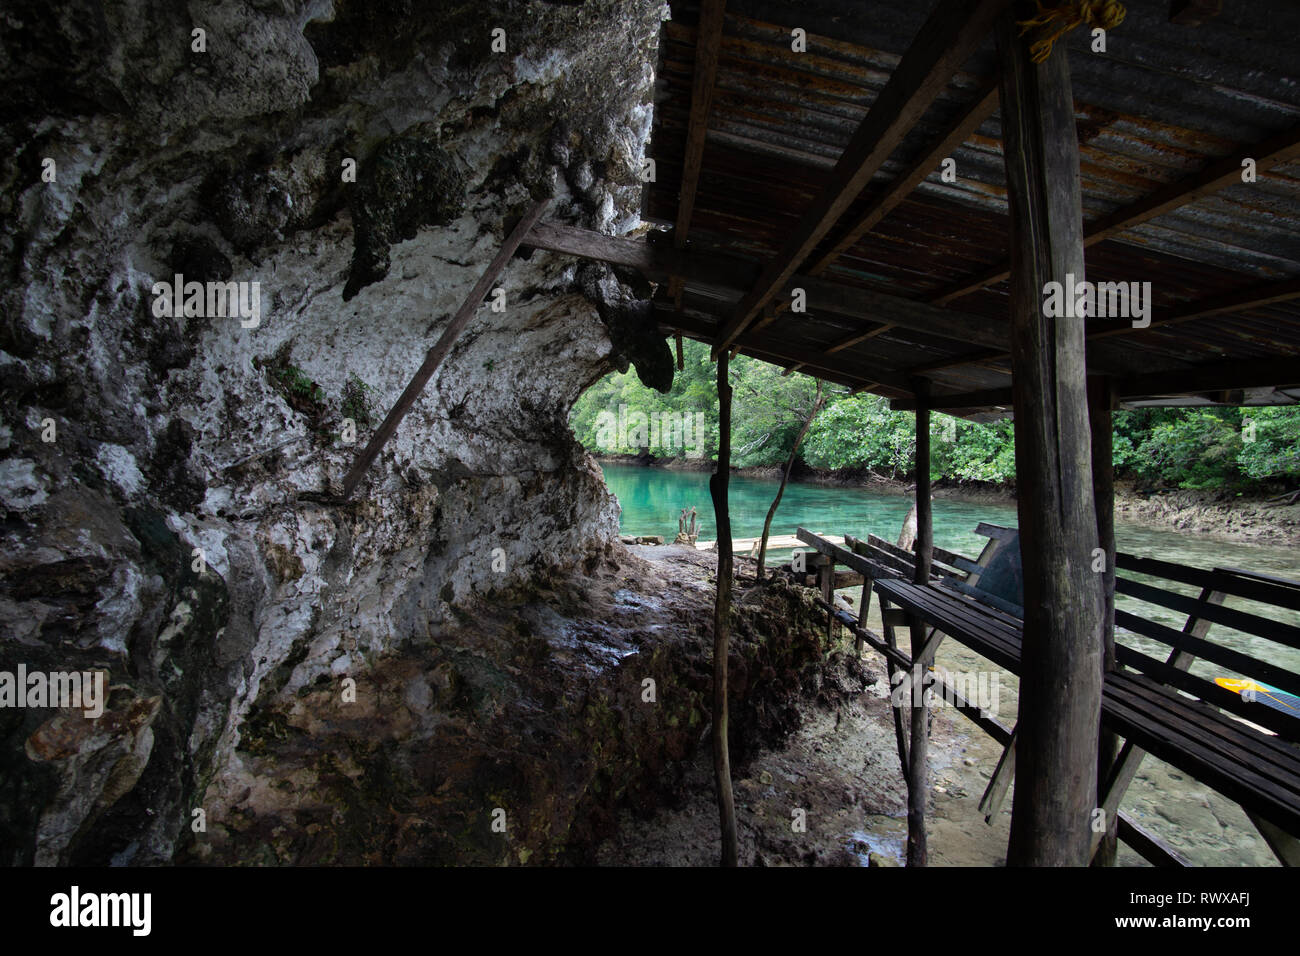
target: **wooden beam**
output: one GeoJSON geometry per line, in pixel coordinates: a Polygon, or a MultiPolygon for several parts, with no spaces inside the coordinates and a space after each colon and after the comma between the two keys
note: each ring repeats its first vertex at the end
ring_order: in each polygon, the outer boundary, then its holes
{"type": "Polygon", "coordinates": [[[863,575],[872,579],[895,576],[889,570],[879,563],[833,543],[825,538],[799,526],[796,530],[796,537],[819,552],[863,575]]]}
{"type": "MultiPolygon", "coordinates": [[[[1001,406],[1012,406],[1013,400],[1013,390],[1009,387],[987,389],[957,394],[935,394],[930,398],[934,409],[942,411],[1001,406]]],[[[891,410],[904,410],[915,411],[917,406],[914,397],[891,400],[891,410]]]]}
{"type": "Polygon", "coordinates": [[[714,357],[727,347],[745,330],[764,304],[784,288],[804,260],[843,215],[977,46],[985,39],[997,15],[1008,6],[1008,0],[941,0],[895,69],[837,162],[829,181],[809,207],[779,254],[767,264],[758,282],[747,293],[715,342],[714,357]]]}
{"type": "Polygon", "coordinates": [[[593,231],[554,222],[538,222],[522,243],[534,248],[576,256],[636,269],[648,278],[657,281],[667,281],[679,258],[671,249],[665,250],[641,240],[607,236],[593,231]]]}
{"type": "Polygon", "coordinates": [[[1255,159],[1257,174],[1265,172],[1274,166],[1300,157],[1300,124],[1223,159],[1212,162],[1199,172],[1157,190],[1134,203],[1089,224],[1085,231],[1085,247],[1113,237],[1129,229],[1242,181],[1243,160],[1255,159]]]}
{"type": "MultiPolygon", "coordinates": [[[[841,368],[815,370],[816,377],[850,388],[853,394],[866,388],[886,388],[878,383],[864,382],[858,373],[841,368]]],[[[703,322],[689,316],[679,315],[674,320],[674,325],[669,331],[679,330],[692,339],[708,343],[714,339],[717,324],[703,322]]],[[[792,361],[777,354],[743,344],[740,351],[748,356],[777,365],[785,365],[792,361]]]]}
{"type": "Polygon", "coordinates": [[[1288,280],[1258,283],[1234,292],[1204,298],[1175,307],[1168,315],[1154,318],[1146,328],[1134,327],[1130,322],[1110,328],[1097,330],[1089,333],[1088,340],[1101,339],[1132,334],[1151,328],[1158,328],[1218,314],[1248,311],[1300,298],[1300,278],[1288,280]]]}
{"type": "MultiPolygon", "coordinates": [[[[635,269],[654,282],[669,282],[672,275],[682,276],[688,284],[724,291],[738,298],[758,279],[760,268],[752,261],[709,253],[682,253],[670,245],[606,236],[592,231],[553,222],[538,223],[523,243],[538,249],[582,257],[635,269]]],[[[869,320],[929,334],[936,337],[1006,349],[1008,341],[1006,322],[938,307],[926,303],[804,274],[795,274],[782,292],[787,301],[795,288],[805,289],[809,311],[869,320]]]]}
{"type": "Polygon", "coordinates": [[[886,324],[867,332],[853,335],[839,341],[825,349],[825,355],[831,355],[854,346],[877,336],[893,328],[891,324],[886,324]]]}
{"type": "Polygon", "coordinates": [[[809,310],[816,313],[826,312],[884,323],[946,339],[974,344],[1005,348],[1009,341],[1007,324],[1001,320],[942,308],[893,295],[807,275],[797,275],[791,280],[790,288],[800,287],[806,291],[809,310]]]}
{"type": "Polygon", "coordinates": [[[763,314],[761,318],[751,326],[749,332],[757,332],[773,323],[780,314],[789,308],[791,300],[787,297],[779,305],[773,302],[767,303],[763,308],[763,314]]]}
{"type": "Polygon", "coordinates": [[[1300,385],[1300,355],[1283,357],[1237,360],[1204,364],[1169,372],[1157,372],[1121,380],[1116,383],[1117,392],[1122,399],[1129,398],[1196,393],[1215,390],[1260,387],[1276,387],[1300,385]]]}
{"type": "MultiPolygon", "coordinates": [[[[1207,297],[1175,307],[1169,314],[1152,319],[1147,326],[1137,327],[1130,321],[1104,328],[1093,329],[1087,333],[1087,341],[1104,340],[1177,324],[1213,315],[1248,311],[1300,298],[1300,278],[1287,280],[1262,282],[1230,293],[1207,297]]],[[[997,363],[1009,358],[1009,352],[994,349],[971,353],[907,369],[908,374],[924,374],[965,365],[997,363]]]]}
{"type": "Polygon", "coordinates": [[[1089,861],[1091,811],[1095,805],[1101,695],[1100,582],[1090,570],[1098,522],[1092,498],[1089,423],[1087,418],[1084,319],[1044,317],[1041,290],[1047,281],[1063,281],[1067,273],[1084,276],[1078,148],[1066,50],[1060,43],[1042,64],[1035,64],[1011,13],[1001,18],[996,36],[1002,71],[1001,108],[1012,250],[1011,325],[1019,529],[1023,568],[1025,621],[1022,654],[1015,788],[1007,865],[1084,866],[1089,861]]]}
{"type": "Polygon", "coordinates": [[[902,173],[874,198],[856,222],[833,242],[829,250],[817,257],[808,271],[815,276],[820,274],[865,235],[869,232],[926,179],[946,157],[965,142],[996,109],[998,104],[998,83],[996,75],[983,84],[974,102],[960,113],[956,119],[907,170],[902,173]]]}
{"type": "Polygon", "coordinates": [[[349,498],[366,471],[417,399],[434,372],[449,352],[454,342],[474,316],[494,283],[524,239],[539,221],[549,202],[544,200],[534,204],[509,234],[497,253],[433,347],[429,349],[423,362],[371,440],[359,455],[344,481],[342,499],[349,498]]]}
{"type": "Polygon", "coordinates": [[[1144,829],[1125,813],[1118,813],[1118,831],[1120,838],[1146,860],[1159,867],[1187,867],[1191,864],[1176,851],[1159,838],[1144,829]]]}
{"type": "MultiPolygon", "coordinates": [[[[1255,160],[1257,174],[1300,156],[1300,126],[1296,126],[1223,159],[1212,162],[1200,171],[1157,190],[1137,201],[1091,223],[1084,229],[1084,247],[1110,238],[1154,218],[1241,181],[1242,163],[1247,157],[1255,160]]],[[[932,297],[932,304],[945,305],[961,297],[1008,278],[1010,265],[1003,262],[932,297]]]]}
{"type": "MultiPolygon", "coordinates": [[[[1115,379],[1113,383],[1118,401],[1165,396],[1195,395],[1208,392],[1235,391],[1252,388],[1300,386],[1300,355],[1270,358],[1248,359],[1209,363],[1170,370],[1154,370],[1147,374],[1115,379]]],[[[963,409],[1004,406],[1012,404],[1012,389],[1006,386],[962,393],[934,395],[933,402],[936,410],[963,409]]],[[[908,396],[891,400],[891,410],[915,410],[914,400],[908,396]]]]}
{"type": "Polygon", "coordinates": [[[696,38],[693,83],[678,211],[674,233],[674,243],[679,249],[685,247],[699,181],[718,64],[726,0],[701,0],[696,38]]]}
{"type": "MultiPolygon", "coordinates": [[[[753,336],[747,337],[738,345],[742,352],[783,365],[796,363],[804,367],[831,373],[835,376],[848,379],[844,384],[860,384],[868,377],[874,382],[904,392],[911,392],[909,380],[900,373],[856,360],[845,362],[803,348],[798,345],[776,339],[769,335],[761,337],[753,336]]],[[[696,318],[687,313],[669,313],[663,303],[656,303],[660,322],[686,332],[705,336],[716,335],[717,325],[696,318]]]]}

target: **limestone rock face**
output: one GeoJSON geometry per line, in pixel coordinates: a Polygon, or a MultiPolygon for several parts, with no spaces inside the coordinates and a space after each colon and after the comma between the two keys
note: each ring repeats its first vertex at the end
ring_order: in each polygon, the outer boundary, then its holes
{"type": "MultiPolygon", "coordinates": [[[[649,320],[648,289],[547,253],[520,254],[500,277],[502,311],[483,305],[348,505],[325,503],[519,216],[534,199],[552,197],[547,217],[616,235],[635,229],[660,6],[652,0],[569,3],[392,0],[237,0],[185,6],[162,0],[11,0],[0,40],[0,72],[10,100],[0,113],[0,266],[0,508],[0,669],[107,670],[119,719],[78,747],[43,749],[55,711],[0,709],[0,858],[6,863],[152,863],[203,856],[195,809],[215,832],[234,833],[256,786],[232,790],[249,760],[243,743],[254,714],[263,789],[274,781],[264,742],[301,717],[302,700],[330,699],[349,676],[361,687],[356,714],[376,717],[373,673],[392,673],[395,693],[431,728],[445,695],[476,694],[471,685],[438,688],[432,649],[449,634],[470,645],[476,607],[536,604],[539,582],[616,562],[617,506],[566,424],[578,394],[612,367],[634,364],[659,388],[671,384],[671,354],[649,320]],[[245,313],[159,300],[179,273],[187,283],[243,283],[245,313]]],[[[367,720],[340,712],[331,740],[368,733],[367,720]]],[[[496,651],[480,647],[486,682],[496,651]]]]}

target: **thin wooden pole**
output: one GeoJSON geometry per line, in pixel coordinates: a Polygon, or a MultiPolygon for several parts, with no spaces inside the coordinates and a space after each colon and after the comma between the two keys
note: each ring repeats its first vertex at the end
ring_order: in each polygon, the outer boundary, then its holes
{"type": "Polygon", "coordinates": [[[738,866],[738,844],[729,758],[728,733],[728,663],[733,560],[728,498],[730,458],[731,390],[728,379],[728,357],[725,351],[720,354],[717,365],[717,385],[719,408],[719,444],[716,470],[710,480],[710,490],[716,518],[718,556],[714,632],[712,744],[721,833],[721,866],[738,866]]]}
{"type": "Polygon", "coordinates": [[[760,545],[756,573],[757,580],[762,581],[764,577],[766,551],[772,522],[786,487],[800,447],[814,419],[824,405],[823,382],[818,378],[814,403],[810,412],[797,435],[783,474],[782,479],[765,519],[760,545]]]}
{"type": "Polygon", "coordinates": [[[995,30],[1003,77],[1000,100],[1010,222],[1011,273],[1010,306],[1017,489],[1025,607],[1015,783],[1008,865],[1085,866],[1088,862],[1097,789],[1097,759],[1102,681],[1101,578],[1090,569],[1098,528],[1091,483],[1090,428],[1087,415],[1084,317],[1068,315],[1048,317],[1043,307],[1047,283],[1084,279],[1084,261],[1078,147],[1066,49],[1061,43],[1042,64],[1034,64],[1009,8],[995,30]]]}
{"type": "Polygon", "coordinates": [[[461,333],[471,320],[493,284],[534,225],[539,221],[549,202],[544,199],[531,207],[511,232],[491,262],[434,346],[429,349],[423,362],[373,437],[359,456],[345,478],[342,496],[345,500],[350,496],[385,443],[389,440],[461,333]]]}
{"type": "MultiPolygon", "coordinates": [[[[1117,666],[1114,640],[1116,557],[1114,518],[1113,421],[1114,396],[1111,381],[1104,377],[1091,377],[1088,381],[1089,412],[1093,477],[1093,497],[1097,516],[1098,544],[1104,564],[1100,573],[1103,581],[1102,632],[1102,659],[1103,675],[1117,666]]],[[[1103,729],[1100,733],[1098,751],[1098,785],[1100,789],[1109,777],[1118,753],[1118,738],[1114,732],[1103,729]]],[[[1118,840],[1117,814],[1112,814],[1105,822],[1108,829],[1091,861],[1093,866],[1114,866],[1117,860],[1118,840]]],[[[1102,807],[1106,794],[1099,789],[1096,807],[1102,807]]]]}
{"type": "Polygon", "coordinates": [[[918,378],[913,381],[913,389],[917,404],[916,421],[915,483],[916,487],[916,537],[913,548],[916,555],[914,583],[924,585],[928,583],[932,567],[934,542],[932,513],[933,509],[930,471],[931,455],[930,420],[930,382],[926,379],[918,378]]]}
{"type": "MultiPolygon", "coordinates": [[[[925,702],[925,680],[931,660],[927,650],[927,626],[921,618],[913,616],[909,619],[913,665],[911,675],[912,706],[907,770],[908,814],[907,866],[913,867],[927,866],[927,845],[925,829],[925,813],[928,794],[927,758],[928,754],[928,709],[925,702]]],[[[930,418],[928,381],[919,378],[913,385],[917,406],[915,414],[916,439],[915,448],[915,474],[917,527],[914,583],[921,587],[928,584],[933,552],[933,535],[930,472],[930,418]]]]}

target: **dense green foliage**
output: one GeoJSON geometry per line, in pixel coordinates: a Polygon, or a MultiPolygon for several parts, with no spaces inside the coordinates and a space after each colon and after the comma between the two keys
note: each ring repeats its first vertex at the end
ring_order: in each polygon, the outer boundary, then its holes
{"type": "MultiPolygon", "coordinates": [[[[1246,409],[1204,408],[1124,410],[1115,414],[1114,461],[1118,475],[1154,487],[1250,489],[1272,481],[1293,484],[1300,480],[1300,407],[1246,409]]],[[[585,393],[572,410],[571,424],[578,439],[595,453],[634,453],[646,445],[653,456],[717,457],[716,371],[704,344],[687,341],[684,371],[678,372],[671,392],[665,395],[643,387],[633,373],[608,375],[585,393]],[[658,427],[637,431],[637,413],[658,421],[658,427]]],[[[914,451],[914,418],[911,412],[891,411],[886,399],[870,394],[851,395],[842,387],[830,386],[826,406],[815,419],[799,452],[804,463],[813,468],[867,470],[896,479],[910,476],[914,451]]],[[[815,380],[802,374],[783,376],[779,368],[740,355],[731,365],[730,380],[733,387],[733,463],[738,466],[782,464],[788,457],[796,435],[814,404],[815,380]]],[[[1003,483],[1015,480],[1014,424],[1008,419],[981,425],[935,413],[931,422],[933,480],[1003,483]]]]}

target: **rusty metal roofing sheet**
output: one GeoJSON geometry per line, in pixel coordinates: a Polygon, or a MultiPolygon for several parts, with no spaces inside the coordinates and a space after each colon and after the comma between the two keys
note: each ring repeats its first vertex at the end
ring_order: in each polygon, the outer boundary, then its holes
{"type": "MultiPolygon", "coordinates": [[[[776,255],[925,20],[931,4],[907,1],[785,3],[731,0],[727,7],[714,97],[690,236],[690,246],[763,261],[776,255]],[[807,52],[791,50],[791,29],[807,30],[807,52]]],[[[1106,54],[1092,53],[1087,31],[1077,30],[1067,39],[1073,80],[1085,222],[1095,220],[1300,122],[1300,5],[1279,0],[1232,8],[1198,29],[1170,25],[1165,0],[1130,1],[1124,25],[1109,34],[1106,54]]],[[[1151,280],[1155,311],[1267,281],[1300,277],[1300,162],[1293,161],[1148,221],[1087,251],[1089,277],[1104,281],[1151,280]]],[[[998,116],[995,112],[954,153],[959,179],[943,183],[938,170],[831,266],[825,277],[922,301],[997,264],[1007,256],[1007,213],[998,116]]],[[[651,154],[657,161],[657,180],[647,186],[643,215],[650,221],[671,226],[676,217],[690,107],[697,11],[695,3],[672,2],[662,32],[651,154]]],[[[1300,303],[1294,301],[1239,314],[1219,314],[1123,338],[1160,369],[1184,363],[1300,352],[1300,303]]],[[[973,99],[995,67],[991,39],[959,71],[841,222],[848,223],[876,192],[907,168],[973,99]]],[[[906,369],[972,351],[950,340],[895,329],[836,355],[906,369]]],[[[783,315],[767,331],[815,350],[833,344],[829,325],[783,315]]],[[[937,385],[995,387],[1010,380],[994,363],[933,372],[937,385]]],[[[951,307],[988,316],[1006,316],[1005,283],[956,299],[951,307]]],[[[703,303],[719,315],[729,302],[703,303]]]]}

